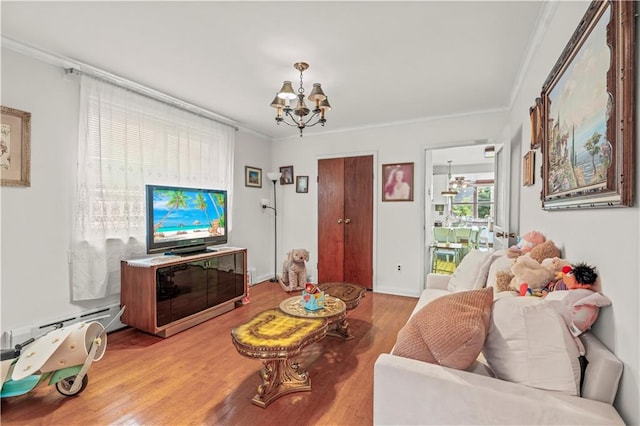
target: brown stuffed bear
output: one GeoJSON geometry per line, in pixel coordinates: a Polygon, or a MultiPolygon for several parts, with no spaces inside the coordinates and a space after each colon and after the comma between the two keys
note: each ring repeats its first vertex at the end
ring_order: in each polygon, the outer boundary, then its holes
{"type": "Polygon", "coordinates": [[[559,258],[561,253],[552,240],[548,240],[534,247],[533,247],[529,253],[529,255],[539,263],[542,263],[544,259],[553,258],[559,258]]]}
{"type": "Polygon", "coordinates": [[[287,254],[287,258],[283,264],[282,275],[280,278],[280,283],[285,291],[291,291],[303,289],[307,281],[305,261],[309,261],[309,252],[305,249],[293,249],[287,254]]]}

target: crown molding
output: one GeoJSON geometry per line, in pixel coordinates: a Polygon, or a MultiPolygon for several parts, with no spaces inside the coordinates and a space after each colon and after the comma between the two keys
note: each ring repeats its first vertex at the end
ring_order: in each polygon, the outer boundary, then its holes
{"type": "Polygon", "coordinates": [[[550,0],[545,2],[538,15],[534,30],[527,44],[526,53],[522,60],[515,80],[512,86],[508,107],[508,110],[513,109],[517,97],[522,89],[526,74],[535,54],[551,24],[551,22],[557,11],[559,4],[559,0],[550,0]]]}

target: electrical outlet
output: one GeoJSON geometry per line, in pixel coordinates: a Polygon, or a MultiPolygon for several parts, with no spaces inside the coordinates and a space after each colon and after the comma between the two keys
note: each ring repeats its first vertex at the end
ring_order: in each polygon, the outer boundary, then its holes
{"type": "Polygon", "coordinates": [[[397,270],[400,271],[401,271],[401,266],[399,263],[397,266],[397,270]]]}

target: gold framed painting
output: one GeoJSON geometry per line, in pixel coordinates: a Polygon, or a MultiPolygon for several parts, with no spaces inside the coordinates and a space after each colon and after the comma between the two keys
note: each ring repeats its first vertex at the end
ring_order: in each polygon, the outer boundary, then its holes
{"type": "Polygon", "coordinates": [[[637,77],[635,54],[635,27],[626,23],[634,14],[634,2],[610,1],[592,2],[544,84],[542,90],[542,121],[544,125],[542,149],[542,207],[546,210],[574,208],[599,208],[633,206],[635,165],[634,145],[635,86],[637,77]]]}
{"type": "Polygon", "coordinates": [[[531,107],[529,111],[530,115],[531,131],[531,137],[530,146],[532,150],[537,148],[541,145],[543,137],[542,110],[543,107],[541,98],[536,98],[535,105],[531,107]]]}
{"type": "Polygon", "coordinates": [[[31,120],[31,113],[8,107],[2,106],[1,111],[0,158],[0,164],[1,186],[17,186],[30,187],[30,142],[31,120]]]}
{"type": "Polygon", "coordinates": [[[531,150],[525,154],[523,161],[523,186],[529,186],[534,185],[535,167],[535,151],[531,150]]]}

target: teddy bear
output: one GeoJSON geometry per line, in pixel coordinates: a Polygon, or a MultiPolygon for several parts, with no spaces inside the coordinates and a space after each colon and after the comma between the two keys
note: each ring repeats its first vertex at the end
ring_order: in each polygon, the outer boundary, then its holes
{"type": "Polygon", "coordinates": [[[280,278],[280,283],[285,291],[291,291],[303,289],[307,281],[306,268],[305,261],[309,261],[309,252],[305,249],[293,249],[287,253],[287,257],[283,263],[282,275],[280,278]]]}
{"type": "Polygon", "coordinates": [[[561,254],[559,249],[552,240],[547,240],[542,243],[535,246],[529,252],[529,256],[541,263],[546,259],[551,258],[559,258],[561,254]]]}
{"type": "MultiPolygon", "coordinates": [[[[539,266],[529,260],[533,260],[540,264],[544,269],[554,272],[551,274],[542,274],[542,277],[551,276],[550,281],[556,280],[556,273],[560,272],[563,266],[569,263],[560,258],[560,249],[556,246],[552,240],[548,240],[535,246],[527,253],[514,259],[514,265],[522,257],[526,257],[530,258],[522,261],[529,266],[529,268],[540,269],[539,266]]],[[[533,284],[533,288],[528,284],[526,291],[539,291],[546,286],[548,282],[543,284],[538,282],[529,283],[521,277],[516,277],[513,271],[499,271],[496,276],[496,289],[498,292],[505,291],[520,291],[522,283],[533,284]]],[[[521,266],[515,269],[524,268],[521,266]]]]}
{"type": "Polygon", "coordinates": [[[517,257],[529,252],[536,246],[545,242],[546,239],[543,234],[537,231],[530,231],[523,235],[520,240],[516,245],[510,247],[507,251],[507,255],[510,257],[517,257]]]}
{"type": "Polygon", "coordinates": [[[509,285],[510,290],[519,292],[523,295],[522,287],[524,283],[528,286],[525,290],[533,294],[541,293],[542,289],[556,276],[554,271],[544,266],[527,254],[517,258],[511,269],[513,277],[509,285]]]}

